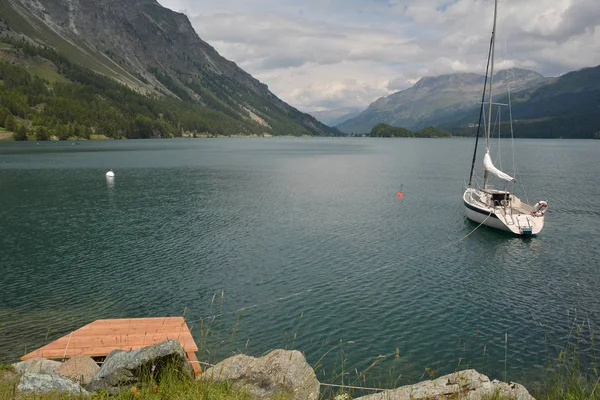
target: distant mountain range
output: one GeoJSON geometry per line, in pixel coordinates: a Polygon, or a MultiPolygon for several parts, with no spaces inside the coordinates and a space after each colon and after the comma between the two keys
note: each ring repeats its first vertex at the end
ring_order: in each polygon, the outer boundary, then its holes
{"type": "Polygon", "coordinates": [[[313,116],[319,121],[327,125],[332,127],[340,124],[356,116],[362,112],[362,108],[348,107],[344,108],[322,111],[317,111],[309,113],[313,116]]]}
{"type": "MultiPolygon", "coordinates": [[[[508,103],[508,82],[510,82],[513,118],[515,121],[515,135],[526,137],[593,137],[594,133],[600,129],[600,66],[568,73],[558,78],[546,78],[535,72],[521,69],[512,69],[500,71],[494,75],[494,98],[499,102],[508,103]]],[[[358,115],[347,120],[336,126],[345,133],[367,133],[379,122],[415,130],[428,126],[436,126],[460,135],[472,135],[475,130],[471,128],[478,123],[479,108],[485,76],[469,73],[453,74],[422,78],[412,87],[379,99],[358,115]]]]}
{"type": "MultiPolygon", "coordinates": [[[[543,85],[530,87],[511,95],[515,137],[564,138],[593,138],[595,133],[600,131],[600,65],[568,73],[548,81],[543,85]]],[[[459,114],[439,125],[451,130],[456,134],[471,135],[474,130],[468,128],[469,124],[477,120],[478,110],[472,109],[469,113],[459,114]]],[[[496,98],[499,103],[508,103],[508,96],[504,95],[496,98]]]]}
{"type": "MultiPolygon", "coordinates": [[[[485,76],[472,73],[457,73],[431,77],[425,77],[421,79],[412,87],[377,100],[359,115],[344,122],[337,127],[346,133],[357,132],[366,132],[380,122],[412,129],[419,129],[428,125],[437,125],[439,121],[452,116],[459,112],[469,110],[480,102],[485,76]]],[[[543,84],[548,79],[535,72],[519,69],[513,69],[506,71],[500,71],[494,75],[495,91],[497,95],[508,91],[504,77],[511,76],[511,87],[513,91],[543,84]]]]}
{"type": "Polygon", "coordinates": [[[31,43],[51,47],[71,62],[115,80],[144,96],[173,98],[212,110],[232,122],[228,126],[238,124],[240,133],[262,131],[266,134],[340,135],[338,131],[319,122],[314,117],[301,112],[282,101],[263,84],[241,69],[234,63],[220,56],[214,48],[199,38],[186,16],[163,7],[155,0],[34,0],[0,0],[0,34],[19,39],[24,38],[31,43]]]}

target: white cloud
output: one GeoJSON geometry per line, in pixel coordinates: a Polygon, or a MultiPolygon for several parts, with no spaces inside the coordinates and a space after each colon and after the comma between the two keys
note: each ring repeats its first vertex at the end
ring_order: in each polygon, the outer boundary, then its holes
{"type": "MultiPolygon", "coordinates": [[[[365,107],[378,98],[411,85],[422,76],[456,72],[484,72],[492,22],[493,0],[306,0],[301,3],[282,0],[206,0],[201,3],[191,0],[159,0],[164,6],[187,13],[200,37],[215,47],[219,52],[268,85],[275,94],[292,105],[307,111],[357,106],[365,107]]],[[[600,64],[600,8],[595,0],[500,0],[498,27],[498,56],[500,64],[505,67],[516,66],[533,69],[545,75],[557,75],[573,69],[600,64]]]]}

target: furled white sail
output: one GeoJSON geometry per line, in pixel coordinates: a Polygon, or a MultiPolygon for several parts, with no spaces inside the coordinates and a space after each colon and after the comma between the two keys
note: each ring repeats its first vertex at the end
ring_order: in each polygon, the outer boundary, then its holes
{"type": "Polygon", "coordinates": [[[485,154],[483,162],[484,168],[484,170],[488,172],[493,174],[499,178],[507,181],[514,182],[517,180],[495,167],[488,152],[488,153],[485,154]]]}

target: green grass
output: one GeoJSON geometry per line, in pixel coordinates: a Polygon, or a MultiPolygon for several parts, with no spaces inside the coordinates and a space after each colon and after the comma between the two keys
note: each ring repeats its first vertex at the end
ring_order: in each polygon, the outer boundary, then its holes
{"type": "Polygon", "coordinates": [[[556,400],[560,399],[577,400],[600,400],[600,372],[598,366],[598,352],[595,347],[595,334],[588,320],[580,320],[576,314],[572,324],[571,332],[575,332],[574,336],[570,334],[566,344],[557,353],[555,359],[550,360],[544,382],[530,392],[538,400],[556,400]]]}
{"type": "Polygon", "coordinates": [[[5,372],[14,372],[14,368],[10,365],[0,364],[0,373],[5,372]]]}
{"type": "Polygon", "coordinates": [[[0,128],[0,141],[5,141],[12,140],[12,137],[13,133],[6,130],[5,128],[1,127],[0,128]]]}
{"type": "MultiPolygon", "coordinates": [[[[176,369],[166,364],[159,377],[155,378],[151,373],[142,375],[141,384],[136,387],[124,388],[119,395],[111,396],[104,392],[95,392],[91,398],[98,399],[132,400],[136,399],[165,400],[169,399],[180,400],[194,399],[217,400],[249,400],[253,398],[245,391],[234,390],[228,383],[217,383],[209,381],[192,379],[183,376],[176,369]]],[[[14,397],[18,383],[18,377],[11,366],[0,365],[0,399],[25,399],[48,400],[76,399],[89,398],[84,396],[61,393],[33,394],[20,394],[14,397]]],[[[273,400],[286,400],[282,395],[273,400]]]]}
{"type": "Polygon", "coordinates": [[[491,394],[483,397],[483,400],[514,400],[514,398],[506,396],[501,394],[500,391],[496,390],[495,392],[491,394]]]}
{"type": "Polygon", "coordinates": [[[67,82],[67,80],[55,70],[51,67],[42,62],[37,61],[33,67],[28,70],[30,73],[48,81],[51,83],[57,82],[67,82]]]}
{"type": "MultiPolygon", "coordinates": [[[[131,400],[136,399],[163,400],[169,399],[178,400],[195,400],[199,399],[210,400],[252,400],[251,396],[245,392],[232,389],[230,385],[199,380],[188,380],[179,378],[169,374],[158,383],[150,381],[143,382],[141,386],[127,390],[116,396],[109,396],[106,392],[94,393],[91,399],[97,399],[131,400]]],[[[48,393],[46,394],[20,394],[14,399],[54,400],[87,399],[91,397],[60,393],[48,393]]],[[[13,399],[18,378],[9,379],[6,383],[2,379],[2,373],[0,369],[0,399],[13,399]]],[[[286,398],[280,397],[281,400],[286,398]]]]}

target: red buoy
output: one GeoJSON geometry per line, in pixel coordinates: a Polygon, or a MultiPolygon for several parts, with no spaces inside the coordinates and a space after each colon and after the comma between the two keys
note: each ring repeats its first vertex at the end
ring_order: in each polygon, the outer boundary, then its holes
{"type": "Polygon", "coordinates": [[[397,195],[398,198],[403,198],[404,196],[405,195],[401,192],[398,192],[397,195]]]}

